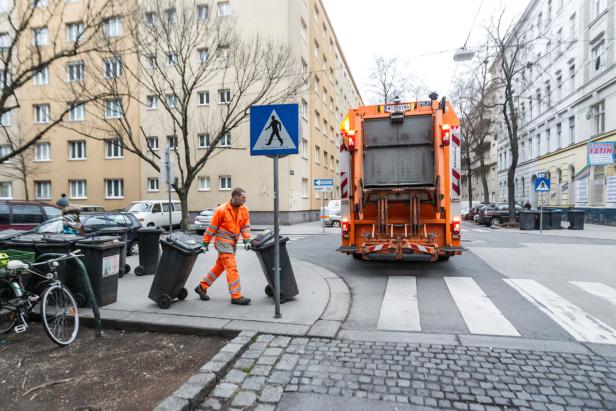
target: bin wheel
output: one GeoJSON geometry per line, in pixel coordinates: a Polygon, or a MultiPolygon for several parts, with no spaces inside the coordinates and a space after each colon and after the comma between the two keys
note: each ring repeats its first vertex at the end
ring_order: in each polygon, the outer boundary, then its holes
{"type": "Polygon", "coordinates": [[[159,307],[163,309],[167,309],[171,306],[172,302],[172,301],[171,297],[167,294],[162,294],[158,299],[158,303],[159,307]]]}
{"type": "Polygon", "coordinates": [[[131,266],[127,264],[125,264],[124,269],[123,275],[124,273],[124,275],[129,273],[131,270],[131,266]]]}
{"type": "Polygon", "coordinates": [[[271,297],[275,296],[274,295],[273,288],[266,284],[265,291],[266,296],[271,297]]]}
{"type": "Polygon", "coordinates": [[[141,266],[136,266],[134,270],[135,275],[140,276],[144,275],[145,273],[145,268],[141,266]]]}
{"type": "Polygon", "coordinates": [[[179,293],[178,298],[180,300],[185,300],[187,298],[188,294],[188,290],[186,288],[182,288],[179,293]]]}
{"type": "Polygon", "coordinates": [[[74,293],[74,297],[77,304],[79,308],[85,307],[87,302],[87,299],[85,295],[81,293],[74,293]]]}

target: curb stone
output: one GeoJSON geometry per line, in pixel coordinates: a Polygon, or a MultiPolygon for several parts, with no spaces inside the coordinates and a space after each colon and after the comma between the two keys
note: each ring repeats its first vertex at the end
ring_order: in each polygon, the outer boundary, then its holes
{"type": "Polygon", "coordinates": [[[235,362],[252,342],[257,335],[256,331],[242,331],[233,339],[224,346],[211,360],[201,367],[199,371],[180,386],[175,392],[165,399],[154,408],[154,411],[186,411],[196,409],[205,399],[235,362]]]}

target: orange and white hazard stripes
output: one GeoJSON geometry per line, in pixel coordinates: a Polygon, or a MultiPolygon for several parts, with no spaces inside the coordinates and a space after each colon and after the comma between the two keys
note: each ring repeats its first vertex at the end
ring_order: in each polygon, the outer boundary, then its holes
{"type": "MultiPolygon", "coordinates": [[[[401,249],[410,249],[416,252],[421,253],[432,255],[438,254],[437,253],[436,249],[437,248],[414,243],[407,241],[403,241],[401,249]]],[[[395,248],[395,246],[389,242],[378,244],[379,245],[366,246],[364,249],[367,254],[381,251],[393,248],[395,248]]]]}
{"type": "Polygon", "coordinates": [[[451,172],[451,198],[456,199],[460,197],[461,177],[461,151],[460,128],[458,125],[453,125],[451,128],[450,160],[451,172]]]}
{"type": "Polygon", "coordinates": [[[340,179],[341,199],[349,199],[349,175],[348,171],[350,165],[349,152],[341,137],[340,142],[340,158],[339,156],[340,164],[340,179]]]}

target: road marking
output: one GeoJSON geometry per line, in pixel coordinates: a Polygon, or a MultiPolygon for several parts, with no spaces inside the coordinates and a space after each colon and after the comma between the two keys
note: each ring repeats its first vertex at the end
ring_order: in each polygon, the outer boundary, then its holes
{"type": "Polygon", "coordinates": [[[461,232],[467,232],[468,230],[463,228],[462,227],[461,232]]]}
{"type": "Polygon", "coordinates": [[[587,313],[534,280],[524,279],[505,279],[504,281],[511,286],[530,302],[556,322],[577,340],[584,342],[612,344],[616,344],[616,330],[587,313]]]}
{"type": "Polygon", "coordinates": [[[472,229],[473,231],[485,233],[489,232],[490,231],[479,229],[472,229]]]}
{"type": "Polygon", "coordinates": [[[573,284],[587,292],[594,295],[604,299],[610,302],[611,304],[616,306],[616,289],[613,288],[601,283],[591,282],[587,282],[569,281],[573,284]]]}
{"type": "Polygon", "coordinates": [[[421,331],[417,293],[417,282],[415,276],[389,276],[386,291],[382,303],[379,318],[377,325],[377,330],[400,331],[421,331]]]}
{"type": "Polygon", "coordinates": [[[500,311],[485,294],[473,278],[467,277],[443,277],[446,283],[451,295],[468,327],[469,331],[473,334],[481,334],[507,336],[521,336],[515,327],[504,317],[500,311]]]}

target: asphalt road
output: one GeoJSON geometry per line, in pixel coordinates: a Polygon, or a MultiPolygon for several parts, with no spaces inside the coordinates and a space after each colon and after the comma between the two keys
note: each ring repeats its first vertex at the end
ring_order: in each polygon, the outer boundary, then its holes
{"type": "Polygon", "coordinates": [[[596,344],[616,349],[616,278],[613,274],[613,263],[616,252],[616,241],[529,235],[513,230],[495,230],[464,222],[463,229],[464,254],[440,263],[359,261],[335,251],[339,244],[339,235],[314,235],[298,236],[287,246],[291,255],[322,266],[342,277],[353,293],[351,311],[342,328],[349,332],[396,332],[490,336],[497,335],[518,338],[596,344]]]}

